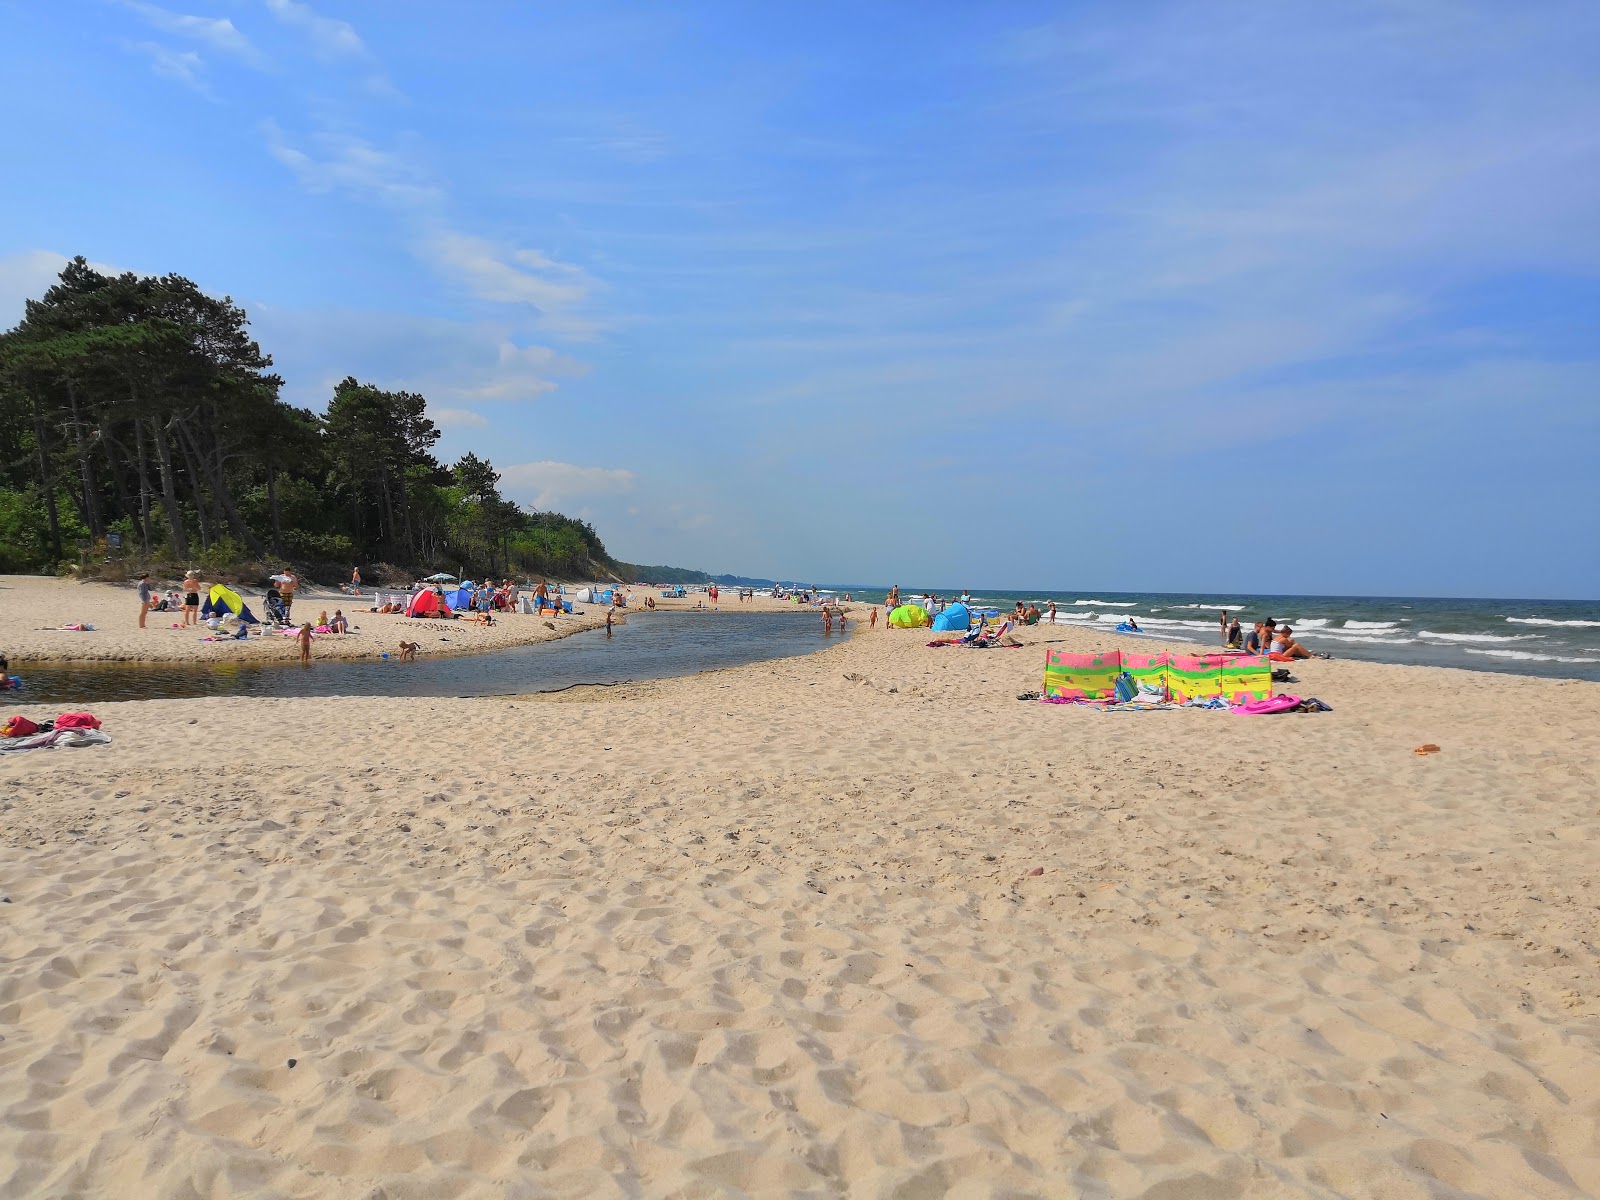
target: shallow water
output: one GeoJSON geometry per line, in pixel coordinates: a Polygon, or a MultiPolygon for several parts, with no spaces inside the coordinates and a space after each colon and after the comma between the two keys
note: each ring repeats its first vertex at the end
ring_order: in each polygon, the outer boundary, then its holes
{"type": "Polygon", "coordinates": [[[845,634],[824,634],[814,613],[662,613],[651,616],[634,615],[608,639],[603,629],[582,633],[552,642],[480,654],[401,663],[398,659],[314,662],[309,668],[293,664],[17,664],[16,672],[25,682],[21,691],[7,694],[17,702],[76,705],[110,701],[228,696],[279,697],[310,696],[490,696],[552,691],[576,685],[665,678],[809,653],[836,642],[845,634]]]}

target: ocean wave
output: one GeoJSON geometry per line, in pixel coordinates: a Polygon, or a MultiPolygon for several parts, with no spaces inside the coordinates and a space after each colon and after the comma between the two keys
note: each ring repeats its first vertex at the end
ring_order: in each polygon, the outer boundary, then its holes
{"type": "Polygon", "coordinates": [[[1387,636],[1383,636],[1381,631],[1374,631],[1370,633],[1343,633],[1336,631],[1317,631],[1316,640],[1328,640],[1389,646],[1398,646],[1415,644],[1418,639],[1403,634],[1387,636]]]}
{"type": "Polygon", "coordinates": [[[1389,621],[1380,621],[1374,622],[1346,619],[1342,628],[1351,629],[1387,629],[1396,627],[1399,622],[1389,621]]]}
{"type": "Polygon", "coordinates": [[[1464,648],[1465,653],[1522,661],[1553,662],[1571,664],[1589,664],[1600,663],[1600,657],[1576,657],[1553,655],[1514,650],[1498,649],[1479,649],[1464,648]]]}
{"type": "Polygon", "coordinates": [[[1512,623],[1548,626],[1593,628],[1600,628],[1600,620],[1562,620],[1533,617],[1522,618],[1507,616],[1506,621],[1512,623]]]}
{"type": "Polygon", "coordinates": [[[1542,638],[1545,635],[1537,634],[1509,635],[1475,634],[1463,634],[1420,630],[1419,637],[1452,642],[1509,642],[1542,638]]]}
{"type": "Polygon", "coordinates": [[[1130,602],[1118,601],[1107,601],[1099,599],[1078,599],[1071,602],[1074,606],[1115,607],[1126,607],[1130,606],[1130,602]]]}
{"type": "Polygon", "coordinates": [[[1203,609],[1208,610],[1227,611],[1231,614],[1236,611],[1242,611],[1249,606],[1242,603],[1222,603],[1218,604],[1206,603],[1196,603],[1165,606],[1162,611],[1169,609],[1176,610],[1180,609],[1197,610],[1203,609]]]}
{"type": "Polygon", "coordinates": [[[1319,629],[1328,625],[1330,619],[1324,618],[1302,618],[1291,621],[1278,623],[1280,624],[1288,624],[1294,629],[1319,629]]]}

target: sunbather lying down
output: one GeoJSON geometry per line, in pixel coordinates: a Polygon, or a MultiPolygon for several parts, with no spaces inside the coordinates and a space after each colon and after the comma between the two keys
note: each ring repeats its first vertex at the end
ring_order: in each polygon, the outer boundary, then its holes
{"type": "Polygon", "coordinates": [[[491,615],[487,612],[473,612],[466,615],[463,619],[471,623],[491,626],[495,623],[491,615]]]}

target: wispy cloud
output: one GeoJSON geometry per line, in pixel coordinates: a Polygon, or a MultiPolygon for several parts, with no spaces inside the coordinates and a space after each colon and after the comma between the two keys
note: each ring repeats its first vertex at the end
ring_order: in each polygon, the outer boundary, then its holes
{"type": "Polygon", "coordinates": [[[436,407],[430,403],[427,410],[429,415],[440,428],[480,428],[487,427],[489,422],[482,414],[466,409],[451,407],[436,407]]]}
{"type": "Polygon", "coordinates": [[[301,30],[307,37],[314,54],[323,61],[332,61],[343,58],[366,58],[368,53],[367,47],[353,26],[346,21],[321,15],[308,4],[295,0],[265,0],[266,7],[284,25],[301,30]]]}
{"type": "Polygon", "coordinates": [[[242,32],[229,19],[177,13],[141,0],[120,0],[122,5],[140,16],[154,28],[164,33],[187,38],[255,66],[264,64],[264,57],[242,32]]]}
{"type": "Polygon", "coordinates": [[[291,144],[281,127],[269,118],[261,127],[271,156],[295,173],[302,185],[312,192],[342,191],[363,199],[373,199],[410,209],[436,204],[442,197],[442,191],[410,157],[381,149],[358,137],[329,133],[314,134],[315,155],[291,144]]]}
{"type": "Polygon", "coordinates": [[[463,286],[480,299],[501,303],[528,305],[549,321],[561,324],[565,332],[575,336],[593,335],[598,326],[573,314],[592,294],[593,282],[581,268],[557,261],[537,250],[500,247],[483,238],[441,228],[420,241],[421,255],[443,276],[463,286]]]}
{"type": "Polygon", "coordinates": [[[635,473],[628,469],[589,467],[553,461],[539,461],[501,467],[501,489],[510,497],[527,501],[539,508],[549,508],[562,502],[617,494],[631,491],[636,481],[635,473]]]}
{"type": "Polygon", "coordinates": [[[192,51],[181,51],[152,42],[145,41],[125,42],[125,48],[147,58],[154,73],[163,78],[178,82],[209,98],[213,98],[213,93],[207,84],[199,75],[205,64],[199,54],[192,51]]]}

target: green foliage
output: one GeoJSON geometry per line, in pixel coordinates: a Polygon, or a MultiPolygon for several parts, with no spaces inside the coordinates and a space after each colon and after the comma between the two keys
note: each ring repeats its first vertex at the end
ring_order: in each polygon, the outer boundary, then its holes
{"type": "Polygon", "coordinates": [[[494,466],[470,452],[447,470],[432,455],[440,435],[420,394],[388,391],[349,377],[337,384],[324,416],[284,404],[268,357],[250,336],[246,314],[229,299],[208,297],[182,276],[103,276],[78,257],[41,299],[27,301],[23,322],[0,337],[0,570],[40,570],[77,555],[78,541],[121,534],[124,560],[194,562],[218,573],[234,565],[288,557],[317,564],[388,562],[429,569],[447,565],[480,577],[525,574],[581,575],[609,567],[604,547],[591,525],[554,513],[531,513],[500,496],[494,466]]]}

